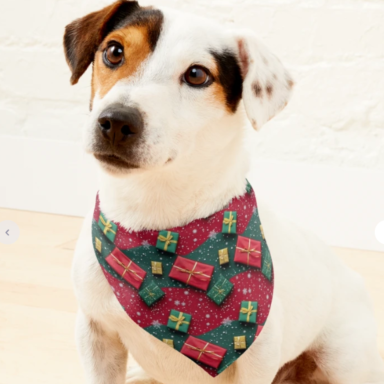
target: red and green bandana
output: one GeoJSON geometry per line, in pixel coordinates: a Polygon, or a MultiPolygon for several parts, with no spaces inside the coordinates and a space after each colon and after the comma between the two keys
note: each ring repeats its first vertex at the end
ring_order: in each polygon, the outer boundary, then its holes
{"type": "Polygon", "coordinates": [[[252,187],[248,184],[247,191],[243,196],[234,199],[222,210],[204,219],[195,220],[184,226],[158,231],[129,231],[105,216],[100,210],[99,198],[97,197],[92,226],[93,242],[96,256],[107,279],[121,305],[134,322],[152,335],[191,359],[212,376],[216,376],[239,358],[251,345],[260,333],[267,319],[272,301],[274,280],[272,261],[259,217],[256,200],[252,187]]]}

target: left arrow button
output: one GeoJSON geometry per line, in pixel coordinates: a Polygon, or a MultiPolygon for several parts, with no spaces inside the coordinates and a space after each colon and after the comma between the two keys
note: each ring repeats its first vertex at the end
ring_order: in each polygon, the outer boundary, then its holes
{"type": "Polygon", "coordinates": [[[18,226],[15,222],[8,220],[0,222],[0,243],[7,244],[12,244],[18,240],[20,234],[20,230],[18,226]]]}

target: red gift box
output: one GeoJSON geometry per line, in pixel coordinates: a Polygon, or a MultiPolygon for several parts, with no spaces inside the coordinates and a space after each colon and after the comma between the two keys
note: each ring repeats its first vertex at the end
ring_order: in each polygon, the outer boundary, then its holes
{"type": "Polygon", "coordinates": [[[133,286],[137,289],[139,289],[147,273],[126,256],[116,247],[106,259],[106,262],[110,265],[112,269],[133,286]]]}
{"type": "Polygon", "coordinates": [[[235,262],[243,264],[250,266],[261,268],[261,255],[262,257],[261,248],[261,242],[259,241],[240,236],[238,236],[234,260],[235,262]]]}
{"type": "Polygon", "coordinates": [[[181,349],[181,353],[198,361],[212,367],[217,369],[221,363],[227,351],[226,349],[197,338],[189,336],[181,349]]]}
{"type": "Polygon", "coordinates": [[[170,272],[169,277],[205,291],[207,290],[213,274],[214,270],[214,266],[209,265],[192,260],[188,259],[178,256],[170,272]]]}

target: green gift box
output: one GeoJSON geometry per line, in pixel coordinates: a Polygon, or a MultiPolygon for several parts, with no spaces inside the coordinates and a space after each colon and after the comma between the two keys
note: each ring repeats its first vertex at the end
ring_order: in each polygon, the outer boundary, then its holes
{"type": "Polygon", "coordinates": [[[117,231],[117,225],[110,221],[106,219],[106,218],[103,213],[100,213],[98,224],[99,226],[102,230],[105,236],[113,243],[115,239],[117,231]]]}
{"type": "Polygon", "coordinates": [[[189,328],[192,316],[188,314],[174,310],[171,310],[167,325],[170,328],[184,333],[188,333],[187,332],[189,328]]]}
{"type": "Polygon", "coordinates": [[[219,280],[214,284],[212,288],[208,291],[207,296],[214,301],[217,305],[221,305],[222,303],[225,299],[230,293],[233,288],[233,284],[223,276],[220,276],[219,280]]]}
{"type": "Polygon", "coordinates": [[[237,213],[234,211],[226,211],[225,213],[224,211],[224,216],[222,228],[222,233],[229,234],[236,234],[237,213]]]}
{"type": "Polygon", "coordinates": [[[272,265],[272,261],[271,256],[267,245],[263,247],[262,264],[262,273],[270,282],[272,278],[272,269],[273,269],[272,265]]]}
{"type": "Polygon", "coordinates": [[[172,253],[176,253],[176,249],[179,237],[179,234],[175,232],[167,231],[160,231],[158,235],[156,246],[158,249],[172,253]]]}
{"type": "Polygon", "coordinates": [[[159,300],[165,295],[161,288],[157,286],[154,282],[152,282],[145,288],[139,291],[140,296],[148,306],[150,306],[159,300]]]}
{"type": "Polygon", "coordinates": [[[239,321],[243,322],[252,323],[256,323],[258,303],[254,301],[242,301],[239,316],[239,321]]]}

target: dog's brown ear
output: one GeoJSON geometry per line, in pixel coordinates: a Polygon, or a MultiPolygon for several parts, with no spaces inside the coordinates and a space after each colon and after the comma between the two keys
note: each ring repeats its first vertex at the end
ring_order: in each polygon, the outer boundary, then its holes
{"type": "Polygon", "coordinates": [[[278,58],[250,31],[245,30],[240,32],[235,33],[238,46],[238,53],[243,76],[243,100],[246,112],[254,128],[258,129],[285,107],[289,100],[294,83],[290,75],[278,58]]]}
{"type": "Polygon", "coordinates": [[[76,20],[66,26],[64,37],[64,49],[67,62],[72,72],[71,83],[72,85],[76,84],[93,60],[96,52],[100,44],[108,33],[122,20],[128,15],[140,8],[137,1],[120,0],[96,12],[94,12],[82,18],[76,20]]]}

